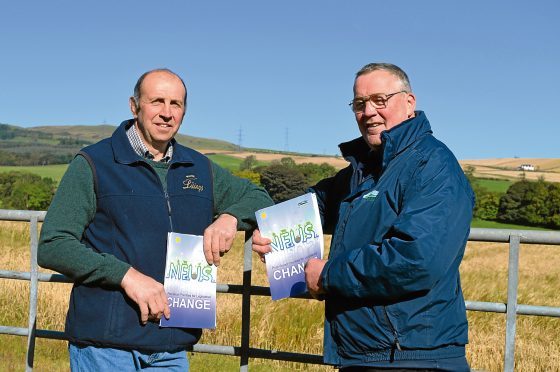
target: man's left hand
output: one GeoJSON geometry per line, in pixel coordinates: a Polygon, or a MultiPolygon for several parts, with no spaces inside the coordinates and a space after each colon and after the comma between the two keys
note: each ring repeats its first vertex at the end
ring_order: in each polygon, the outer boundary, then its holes
{"type": "Polygon", "coordinates": [[[203,237],[203,247],[206,260],[211,265],[219,266],[221,256],[222,256],[230,250],[237,231],[237,218],[228,214],[222,214],[209,226],[205,229],[203,237]]]}
{"type": "Polygon", "coordinates": [[[317,258],[313,258],[308,260],[305,266],[305,278],[307,287],[309,292],[312,297],[318,300],[323,300],[324,294],[326,293],[323,288],[321,280],[321,274],[324,267],[327,261],[317,258]]]}

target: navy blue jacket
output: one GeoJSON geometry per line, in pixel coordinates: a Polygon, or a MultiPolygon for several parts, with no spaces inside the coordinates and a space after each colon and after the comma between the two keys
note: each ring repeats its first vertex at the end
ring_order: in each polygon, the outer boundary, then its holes
{"type": "Polygon", "coordinates": [[[326,230],[334,227],[329,258],[321,275],[322,283],[326,293],[326,310],[324,352],[325,362],[341,366],[379,361],[434,359],[464,356],[464,345],[469,341],[465,306],[460,283],[459,268],[468,236],[474,203],[474,194],[457,160],[446,146],[434,138],[428,121],[423,112],[418,111],[414,117],[382,134],[382,153],[371,152],[362,137],[340,145],[342,153],[351,164],[333,177],[322,181],[314,187],[326,230]]]}
{"type": "MultiPolygon", "coordinates": [[[[112,255],[143,273],[162,283],[164,278],[167,232],[172,231],[200,236],[213,219],[213,191],[211,165],[206,157],[193,150],[176,143],[167,175],[167,184],[165,189],[153,168],[133,150],[126,135],[124,122],[111,137],[82,150],[82,154],[90,163],[94,174],[97,209],[93,220],[85,230],[82,241],[90,248],[99,253],[112,255]],[[193,180],[202,187],[192,188],[183,187],[186,179],[193,180]]],[[[127,297],[123,290],[76,283],[72,291],[66,325],[66,333],[70,341],[81,344],[151,351],[172,351],[182,349],[197,342],[201,334],[201,329],[160,328],[156,323],[141,324],[137,305],[127,297]]]]}

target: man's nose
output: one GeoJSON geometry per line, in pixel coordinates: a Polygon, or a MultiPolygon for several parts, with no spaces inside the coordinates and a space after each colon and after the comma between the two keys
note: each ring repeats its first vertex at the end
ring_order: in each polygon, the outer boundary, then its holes
{"type": "Polygon", "coordinates": [[[171,120],[172,116],[171,104],[164,104],[161,111],[160,112],[160,116],[167,121],[170,120],[171,120]]]}
{"type": "Polygon", "coordinates": [[[364,115],[369,116],[373,116],[377,114],[377,110],[374,106],[371,100],[367,100],[369,101],[366,101],[364,109],[364,115]]]}

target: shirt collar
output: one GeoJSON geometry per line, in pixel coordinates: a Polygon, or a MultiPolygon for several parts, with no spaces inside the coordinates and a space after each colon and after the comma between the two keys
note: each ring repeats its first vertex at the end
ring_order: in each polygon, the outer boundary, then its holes
{"type": "MultiPolygon", "coordinates": [[[[150,152],[145,144],[141,138],[139,133],[134,124],[134,121],[130,121],[133,123],[126,130],[126,134],[131,145],[135,153],[144,158],[150,160],[154,160],[154,155],[150,152]]],[[[171,160],[173,153],[173,139],[169,143],[165,154],[159,162],[167,163],[171,160]]]]}

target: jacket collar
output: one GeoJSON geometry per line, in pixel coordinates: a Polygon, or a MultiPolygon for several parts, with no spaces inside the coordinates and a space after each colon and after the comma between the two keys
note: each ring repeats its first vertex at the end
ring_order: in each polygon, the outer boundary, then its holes
{"type": "MultiPolygon", "coordinates": [[[[400,124],[381,134],[383,156],[382,157],[382,169],[385,169],[389,162],[395,157],[424,135],[432,133],[431,127],[427,118],[423,111],[415,111],[415,117],[404,121],[400,124]]],[[[339,147],[344,158],[352,164],[355,169],[359,164],[367,163],[368,159],[371,159],[370,154],[371,150],[361,136],[351,141],[339,144],[339,147]]]]}
{"type": "MultiPolygon", "coordinates": [[[[138,162],[146,161],[134,151],[126,134],[126,128],[134,123],[134,119],[130,119],[122,122],[112,135],[111,138],[111,144],[114,156],[116,162],[124,164],[130,164],[138,162]]],[[[173,157],[168,164],[181,163],[194,163],[193,159],[188,153],[184,147],[176,143],[175,139],[171,139],[174,141],[173,157]]]]}

